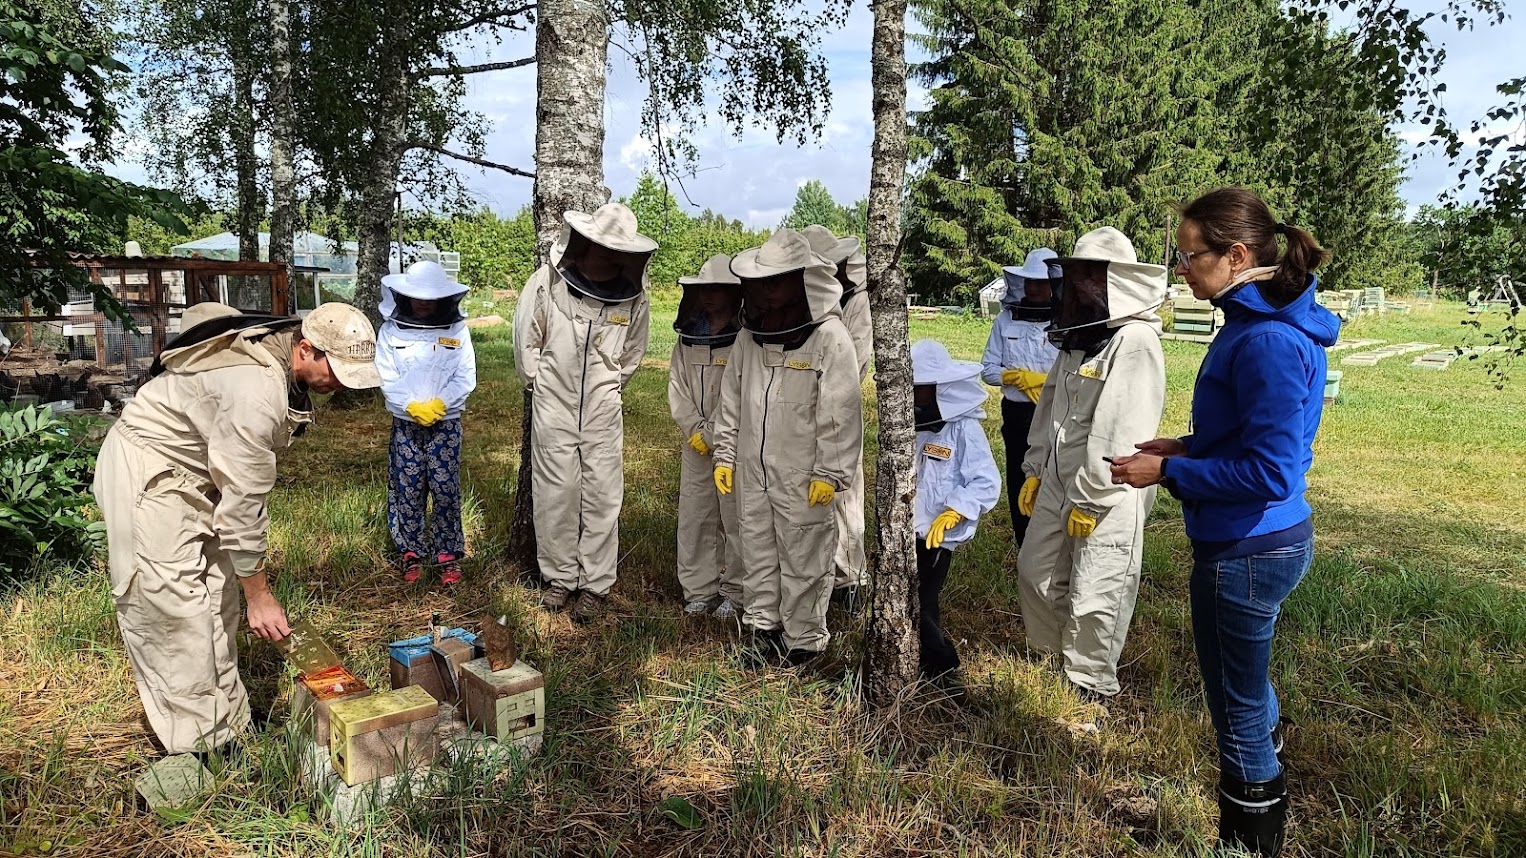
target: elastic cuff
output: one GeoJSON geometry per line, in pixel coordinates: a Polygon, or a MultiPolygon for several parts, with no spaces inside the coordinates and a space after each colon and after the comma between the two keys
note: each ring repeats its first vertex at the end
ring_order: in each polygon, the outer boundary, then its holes
{"type": "Polygon", "coordinates": [[[256,575],[264,571],[266,556],[264,552],[241,551],[228,551],[235,574],[241,578],[256,575]]]}

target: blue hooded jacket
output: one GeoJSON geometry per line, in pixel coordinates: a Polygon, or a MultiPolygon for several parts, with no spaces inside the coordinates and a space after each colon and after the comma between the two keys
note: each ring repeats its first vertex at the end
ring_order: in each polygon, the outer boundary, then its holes
{"type": "Polygon", "coordinates": [[[1214,302],[1225,311],[1226,323],[1208,348],[1196,385],[1192,407],[1193,432],[1184,439],[1187,455],[1169,460],[1165,485],[1183,503],[1186,532],[1194,542],[1229,543],[1274,533],[1305,523],[1312,511],[1305,497],[1307,473],[1313,461],[1312,445],[1321,419],[1327,366],[1325,348],[1337,341],[1340,319],[1314,301],[1317,282],[1312,275],[1307,290],[1280,310],[1269,303],[1253,281],[1214,302]]]}

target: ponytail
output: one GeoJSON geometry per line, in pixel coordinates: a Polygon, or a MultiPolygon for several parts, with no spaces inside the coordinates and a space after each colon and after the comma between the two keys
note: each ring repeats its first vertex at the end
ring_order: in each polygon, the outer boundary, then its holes
{"type": "Polygon", "coordinates": [[[1250,250],[1258,266],[1278,266],[1272,278],[1259,287],[1263,296],[1274,306],[1282,307],[1297,299],[1308,287],[1310,274],[1328,259],[1329,254],[1308,231],[1276,221],[1266,203],[1254,192],[1241,188],[1227,187],[1208,192],[1178,210],[1182,218],[1196,223],[1206,244],[1215,251],[1226,251],[1235,243],[1242,243],[1250,250]],[[1277,238],[1280,234],[1286,239],[1286,252],[1280,252],[1277,238]]]}

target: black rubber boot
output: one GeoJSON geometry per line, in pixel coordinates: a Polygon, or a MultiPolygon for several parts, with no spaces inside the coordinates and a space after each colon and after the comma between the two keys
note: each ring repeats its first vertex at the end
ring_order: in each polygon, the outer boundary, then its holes
{"type": "Polygon", "coordinates": [[[1219,840],[1220,849],[1238,849],[1262,858],[1278,858],[1282,849],[1288,806],[1285,774],[1280,774],[1274,780],[1260,783],[1247,783],[1221,776],[1218,797],[1220,811],[1219,840]]]}
{"type": "Polygon", "coordinates": [[[1294,725],[1293,719],[1280,715],[1278,722],[1271,731],[1271,736],[1274,752],[1281,768],[1285,771],[1287,767],[1284,749],[1285,745],[1285,727],[1294,725]]]}

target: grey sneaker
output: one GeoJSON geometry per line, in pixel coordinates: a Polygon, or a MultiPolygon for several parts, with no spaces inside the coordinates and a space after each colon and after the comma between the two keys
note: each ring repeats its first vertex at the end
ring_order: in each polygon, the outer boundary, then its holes
{"type": "Polygon", "coordinates": [[[719,604],[715,606],[711,614],[712,617],[723,620],[730,620],[737,617],[738,611],[736,603],[728,597],[723,597],[719,604]]]}
{"type": "Polygon", "coordinates": [[[551,611],[560,611],[565,607],[573,592],[561,584],[553,584],[546,588],[541,597],[541,607],[551,611]]]}
{"type": "Polygon", "coordinates": [[[600,618],[604,611],[606,597],[584,590],[578,594],[569,618],[575,623],[582,625],[590,624],[600,618]]]}
{"type": "Polygon", "coordinates": [[[695,617],[704,615],[709,612],[711,605],[711,599],[705,598],[688,601],[684,608],[684,614],[689,617],[695,617]]]}

